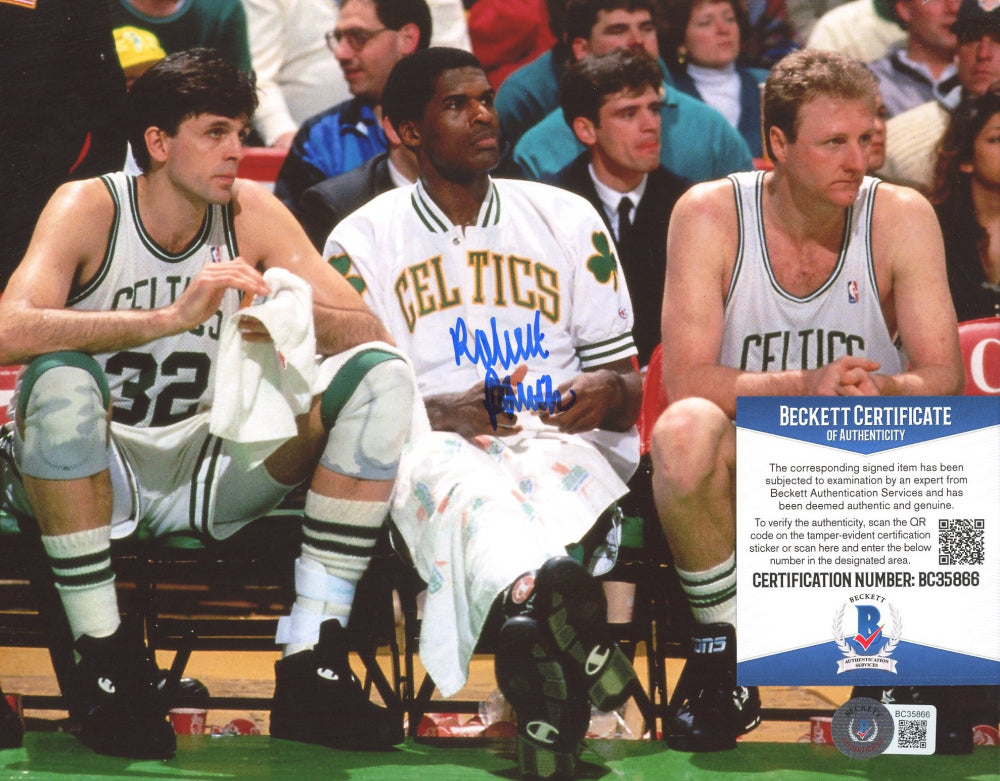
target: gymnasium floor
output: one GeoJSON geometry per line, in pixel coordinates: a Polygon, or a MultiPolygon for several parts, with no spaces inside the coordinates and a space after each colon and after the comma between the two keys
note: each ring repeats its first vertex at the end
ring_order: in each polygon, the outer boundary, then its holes
{"type": "MultiPolygon", "coordinates": [[[[138,761],[102,757],[87,750],[71,736],[55,730],[61,713],[28,711],[30,729],[23,748],[0,751],[0,778],[30,781],[195,779],[209,781],[255,781],[259,779],[311,779],[363,781],[450,781],[517,780],[515,748],[510,740],[477,741],[472,745],[453,739],[446,745],[409,740],[399,749],[379,754],[336,751],[271,738],[265,734],[218,737],[179,736],[177,756],[170,761],[138,761]]],[[[1000,747],[977,747],[972,755],[959,757],[882,756],[871,760],[850,760],[832,746],[817,746],[802,742],[808,735],[808,723],[767,722],[748,736],[736,751],[697,755],[670,751],[658,740],[590,739],[581,758],[580,779],[632,779],[636,781],[738,779],[789,781],[837,781],[841,779],[871,779],[881,781],[995,781],[1000,778],[1000,747]]],[[[270,696],[275,654],[239,654],[203,653],[193,655],[187,672],[205,682],[213,694],[224,696],[270,696]]],[[[57,694],[45,651],[0,648],[0,677],[7,692],[57,694]]],[[[850,690],[833,687],[825,689],[766,689],[761,693],[765,706],[828,710],[841,704],[850,690]]],[[[490,658],[475,659],[470,682],[459,696],[481,699],[494,689],[490,658]]],[[[209,711],[208,723],[221,727],[234,717],[249,718],[266,734],[267,712],[209,711]]],[[[638,733],[638,715],[629,710],[624,721],[638,733]]],[[[668,682],[674,683],[680,667],[668,668],[668,682]]],[[[170,655],[158,662],[167,667],[170,655]]]]}

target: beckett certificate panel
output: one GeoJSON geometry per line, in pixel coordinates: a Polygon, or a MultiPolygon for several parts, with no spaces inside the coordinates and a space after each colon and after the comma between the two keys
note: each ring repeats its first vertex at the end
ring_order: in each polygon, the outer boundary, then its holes
{"type": "Polygon", "coordinates": [[[980,685],[1000,683],[1000,397],[850,398],[739,398],[737,412],[737,572],[738,677],[740,685],[980,685]]]}

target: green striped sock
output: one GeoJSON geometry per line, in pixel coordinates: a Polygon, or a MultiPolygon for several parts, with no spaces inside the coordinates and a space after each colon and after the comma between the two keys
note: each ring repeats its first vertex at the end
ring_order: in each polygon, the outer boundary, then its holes
{"type": "Polygon", "coordinates": [[[94,637],[105,637],[114,633],[120,624],[120,617],[115,589],[115,577],[111,565],[110,544],[111,530],[110,526],[62,535],[42,536],[42,541],[54,575],[55,583],[75,640],[84,635],[94,637]]]}
{"type": "Polygon", "coordinates": [[[677,568],[682,588],[688,598],[695,620],[699,623],[727,623],[735,625],[736,613],[736,587],[735,552],[724,561],[706,570],[695,572],[690,572],[677,568]]]}

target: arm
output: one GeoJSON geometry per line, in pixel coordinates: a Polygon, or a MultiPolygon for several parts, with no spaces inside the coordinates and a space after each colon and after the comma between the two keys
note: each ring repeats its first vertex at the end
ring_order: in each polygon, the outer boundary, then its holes
{"type": "Polygon", "coordinates": [[[193,280],[188,289],[173,305],[155,310],[118,310],[107,312],[68,311],[64,305],[73,286],[89,281],[98,270],[105,252],[114,211],[110,195],[101,180],[93,179],[62,185],[52,197],[40,217],[26,255],[12,277],[0,301],[0,364],[21,364],[38,355],[58,350],[75,350],[93,354],[130,348],[198,326],[216,311],[226,290],[231,287],[255,293],[267,291],[257,271],[242,263],[215,264],[193,280]]]}
{"type": "Polygon", "coordinates": [[[431,13],[432,25],[431,45],[438,46],[447,46],[471,51],[471,45],[467,28],[464,9],[460,0],[428,0],[427,4],[431,13]]]}
{"type": "Polygon", "coordinates": [[[626,431],[634,425],[638,417],[641,404],[642,388],[641,378],[630,359],[621,359],[606,365],[585,370],[570,381],[559,386],[563,410],[551,414],[543,409],[538,412],[542,422],[554,426],[564,433],[576,434],[595,429],[626,431]]]}
{"type": "Polygon", "coordinates": [[[322,259],[290,212],[267,190],[253,182],[238,180],[234,193],[236,230],[241,254],[248,262],[262,272],[271,267],[285,268],[308,282],[312,286],[317,349],[324,354],[334,354],[363,343],[378,340],[392,342],[391,337],[347,280],[322,259]]]}
{"type": "Polygon", "coordinates": [[[913,190],[882,184],[876,194],[872,242],[883,310],[891,330],[894,326],[906,350],[910,366],[902,374],[888,376],[875,374],[872,378],[879,392],[885,395],[937,395],[962,393],[964,376],[955,315],[947,280],[943,241],[936,216],[927,200],[913,190]]]}

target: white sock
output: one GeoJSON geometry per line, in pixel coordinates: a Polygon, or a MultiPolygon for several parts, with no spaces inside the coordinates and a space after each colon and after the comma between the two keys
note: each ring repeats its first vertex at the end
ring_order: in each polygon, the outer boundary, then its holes
{"type": "Polygon", "coordinates": [[[110,526],[62,535],[46,536],[41,538],[53,572],[56,586],[75,640],[85,635],[97,638],[113,635],[121,622],[115,589],[115,577],[111,565],[110,547],[111,531],[110,526]]]}
{"type": "Polygon", "coordinates": [[[292,618],[293,630],[284,650],[285,656],[314,647],[318,639],[319,626],[324,620],[335,618],[346,628],[350,617],[356,586],[366,569],[388,511],[388,502],[355,501],[323,496],[309,491],[306,496],[301,566],[305,571],[312,571],[318,563],[326,574],[322,597],[313,591],[305,595],[297,584],[297,595],[292,618]]]}
{"type": "Polygon", "coordinates": [[[736,587],[735,552],[721,563],[700,572],[690,572],[677,568],[682,588],[688,598],[694,618],[699,623],[728,623],[735,626],[736,612],[736,587]]]}

